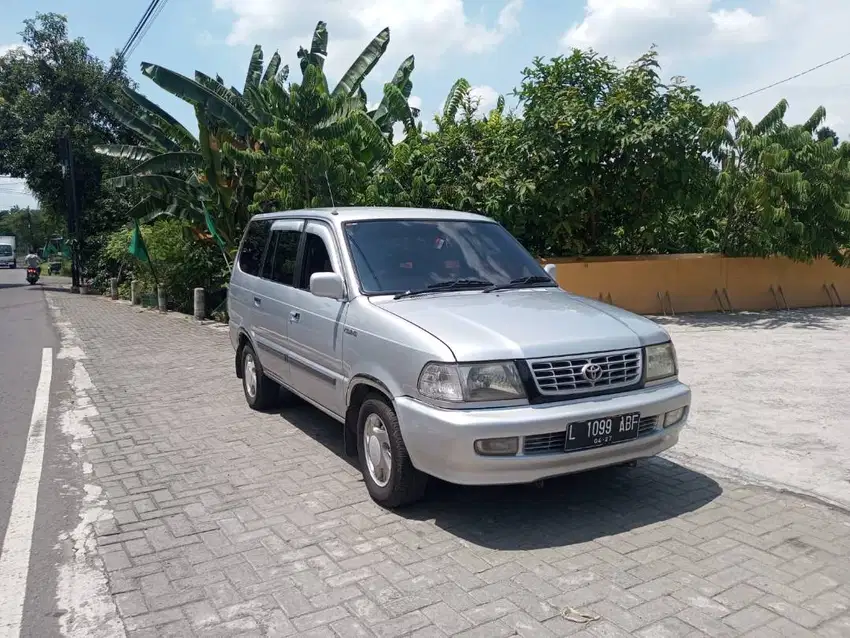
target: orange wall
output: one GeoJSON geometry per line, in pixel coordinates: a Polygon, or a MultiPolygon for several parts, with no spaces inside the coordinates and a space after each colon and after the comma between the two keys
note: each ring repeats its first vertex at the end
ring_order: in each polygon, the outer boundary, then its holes
{"type": "Polygon", "coordinates": [[[785,258],[730,258],[714,254],[694,254],[690,255],[665,255],[642,257],[605,257],[580,259],[556,258],[541,261],[557,265],[557,281],[565,290],[596,299],[601,295],[606,302],[610,294],[612,304],[643,314],[662,314],[660,294],[669,313],[668,294],[674,313],[721,310],[713,293],[717,290],[726,305],[725,290],[733,310],[759,310],[776,308],[776,302],[770,288],[774,289],[780,305],[784,306],[780,292],[780,287],[788,307],[811,307],[832,305],[823,287],[834,285],[843,303],[850,303],[850,268],[841,268],[824,259],[810,264],[797,263],[785,258]]]}

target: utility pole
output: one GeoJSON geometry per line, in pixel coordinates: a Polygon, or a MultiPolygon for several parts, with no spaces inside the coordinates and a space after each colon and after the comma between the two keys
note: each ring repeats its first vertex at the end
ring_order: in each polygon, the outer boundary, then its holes
{"type": "Polygon", "coordinates": [[[79,292],[80,282],[79,244],[80,238],[78,207],[72,145],[69,136],[66,132],[60,139],[60,156],[62,160],[62,167],[66,182],[67,216],[67,225],[71,252],[72,292],[79,292]]]}
{"type": "Polygon", "coordinates": [[[34,234],[32,224],[31,214],[31,210],[28,205],[27,209],[27,220],[29,236],[29,243],[32,248],[36,248],[34,238],[34,234]]]}
{"type": "MultiPolygon", "coordinates": [[[[68,242],[71,253],[71,261],[72,281],[71,292],[78,293],[80,288],[82,273],[81,257],[83,238],[78,199],[76,189],[76,177],[70,132],[67,128],[60,136],[60,143],[59,148],[63,174],[66,179],[67,214],[68,242]]],[[[113,61],[103,80],[103,89],[112,80],[117,72],[122,68],[124,57],[123,51],[113,61]]],[[[89,103],[81,103],[78,108],[77,118],[81,120],[88,117],[93,105],[89,103]]]]}

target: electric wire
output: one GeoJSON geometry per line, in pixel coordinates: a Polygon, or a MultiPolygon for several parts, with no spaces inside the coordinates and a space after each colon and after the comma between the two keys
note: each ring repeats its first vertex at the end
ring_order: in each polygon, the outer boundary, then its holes
{"type": "Polygon", "coordinates": [[[134,42],[124,56],[124,60],[130,58],[142,40],[147,34],[153,23],[161,13],[167,4],[169,0],[160,0],[157,5],[154,11],[134,42]]]}
{"type": "Polygon", "coordinates": [[[121,50],[119,56],[122,60],[126,58],[127,53],[138,39],[142,31],[159,4],[161,0],[151,0],[147,8],[131,33],[121,50]]]}
{"type": "Polygon", "coordinates": [[[850,52],[847,53],[822,63],[791,76],[758,89],[746,93],[727,101],[728,104],[762,92],[803,76],[848,57],[850,57],[850,52]]]}

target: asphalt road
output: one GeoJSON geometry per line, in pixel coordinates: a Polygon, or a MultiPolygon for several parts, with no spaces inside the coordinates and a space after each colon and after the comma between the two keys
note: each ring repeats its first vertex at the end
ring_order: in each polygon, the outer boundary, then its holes
{"type": "MultiPolygon", "coordinates": [[[[57,286],[58,279],[46,279],[32,287],[25,281],[25,269],[0,270],[0,552],[5,542],[12,543],[8,534],[18,481],[25,484],[21,474],[42,367],[43,348],[51,348],[52,368],[47,420],[44,429],[44,451],[42,469],[37,477],[30,501],[37,502],[32,534],[22,533],[18,537],[31,538],[26,594],[19,636],[45,637],[59,635],[58,619],[65,611],[56,609],[55,595],[58,565],[62,562],[62,545],[59,540],[75,523],[77,509],[73,488],[79,482],[71,465],[66,443],[58,424],[59,399],[67,382],[67,369],[56,357],[59,346],[43,291],[45,286],[57,286]]],[[[13,586],[7,582],[0,582],[0,600],[7,600],[12,594],[4,589],[13,586]]],[[[27,531],[30,527],[18,517],[11,524],[27,531]]],[[[10,559],[9,565],[26,564],[26,551],[23,559],[10,559]]],[[[11,635],[8,628],[0,628],[0,635],[11,635]]]]}

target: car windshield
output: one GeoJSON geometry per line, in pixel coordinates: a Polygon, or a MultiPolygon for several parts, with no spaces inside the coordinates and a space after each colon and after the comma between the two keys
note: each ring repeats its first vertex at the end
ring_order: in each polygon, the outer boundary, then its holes
{"type": "Polygon", "coordinates": [[[0,256],[7,256],[12,255],[13,251],[11,245],[5,244],[0,244],[0,256]]]}
{"type": "Polygon", "coordinates": [[[364,294],[395,294],[431,288],[434,292],[504,285],[529,277],[535,278],[528,286],[541,285],[541,277],[552,285],[541,265],[500,225],[492,222],[451,220],[370,220],[346,223],[343,230],[364,294]],[[454,281],[458,285],[445,285],[454,281]]]}

